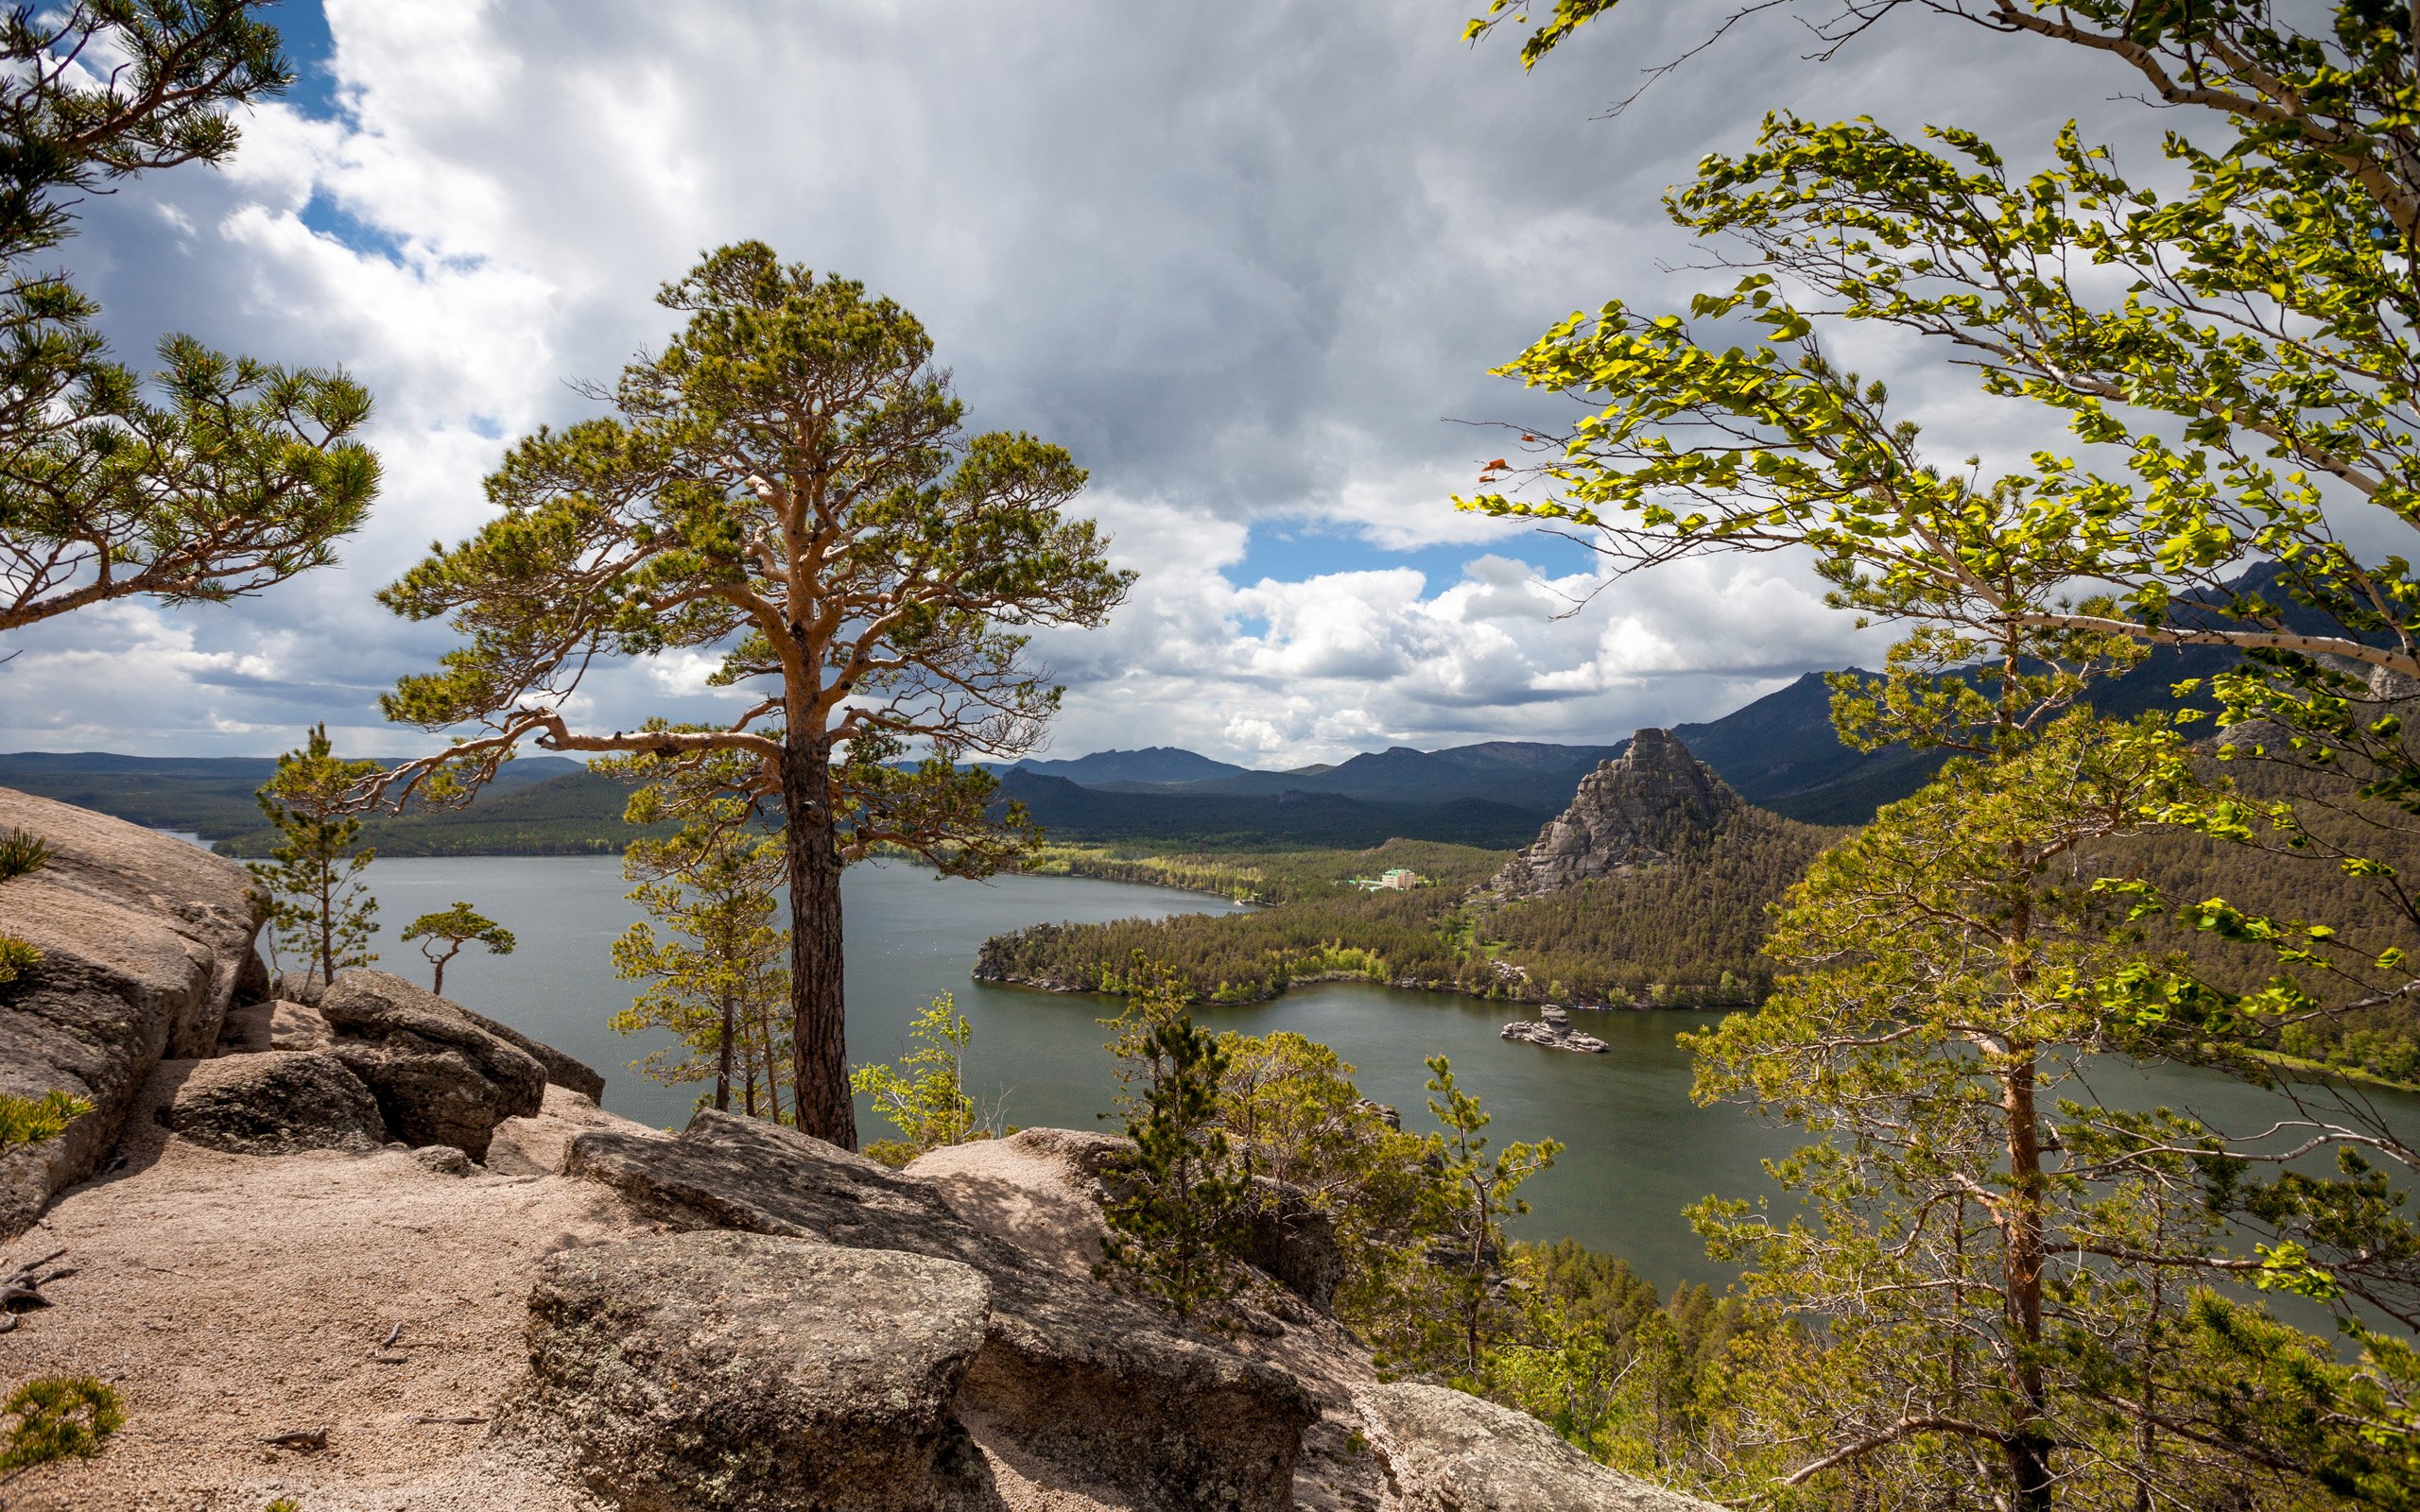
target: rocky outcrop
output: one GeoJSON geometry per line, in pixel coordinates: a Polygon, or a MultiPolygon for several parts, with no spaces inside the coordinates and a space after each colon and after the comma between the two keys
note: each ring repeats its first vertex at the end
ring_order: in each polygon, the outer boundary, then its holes
{"type": "Polygon", "coordinates": [[[1665,861],[1691,835],[1707,833],[1745,801],[1666,730],[1637,730],[1622,757],[1604,763],[1583,779],[1569,808],[1542,830],[1536,841],[1507,863],[1483,889],[1507,900],[1539,897],[1582,882],[1665,861]]]}
{"type": "Polygon", "coordinates": [[[529,1300],[530,1386],[510,1412],[515,1424],[557,1437],[587,1485],[627,1509],[721,1507],[735,1512],[828,1508],[865,1512],[930,1512],[999,1507],[988,1469],[954,1410],[970,1365],[985,1341],[990,1291],[982,1276],[964,1263],[893,1251],[851,1249],[749,1233],[683,1231],[560,1252],[544,1261],[529,1300]]]}
{"type": "Polygon", "coordinates": [[[263,1052],[232,1055],[195,1063],[157,1116],[164,1125],[192,1142],[235,1154],[274,1155],[310,1149],[372,1150],[385,1143],[385,1126],[379,1108],[369,1089],[337,1057],[321,1053],[263,1052]]]}
{"type": "Polygon", "coordinates": [[[519,1049],[541,1064],[547,1084],[562,1087],[597,1102],[602,1099],[606,1083],[602,1074],[575,1057],[533,1039],[499,1022],[455,1003],[453,1006],[473,1023],[519,1049]]]}
{"type": "Polygon", "coordinates": [[[409,1145],[449,1144],[475,1160],[484,1160],[495,1126],[506,1119],[540,1112],[546,1077],[543,1065],[526,1051],[485,1028],[456,1005],[389,973],[355,969],[341,974],[320,998],[319,1011],[336,1036],[328,1052],[343,1062],[373,1092],[389,1134],[409,1145]]]}
{"type": "Polygon", "coordinates": [[[1582,1507],[1597,1512],[1715,1512],[1708,1503],[1621,1475],[1585,1456],[1535,1418],[1448,1387],[1399,1383],[1369,1389],[1357,1396],[1370,1444],[1384,1464],[1392,1496],[1389,1512],[1566,1512],[1582,1507]]]}
{"type": "Polygon", "coordinates": [[[572,1140],[564,1173],[606,1183],[646,1215],[679,1228],[725,1228],[949,1260],[977,1271],[992,1288],[985,1340],[968,1369],[958,1404],[1020,1453],[1174,1512],[1275,1512],[1288,1506],[1303,1430],[1318,1414],[1305,1393],[1285,1372],[1172,1331],[1158,1315],[1098,1286],[1086,1274],[1046,1263],[960,1219],[931,1185],[792,1130],[704,1109],[677,1141],[585,1131],[572,1140]]]}
{"type": "Polygon", "coordinates": [[[1555,1005],[1546,1005],[1541,1008],[1539,1021],[1518,1021],[1504,1024],[1499,1038],[1526,1042],[1547,1048],[1594,1054],[1604,1053],[1609,1049],[1607,1042],[1597,1037],[1575,1031],[1570,1024],[1568,1009],[1555,1005]]]}
{"type": "Polygon", "coordinates": [[[59,1192],[90,1175],[115,1143],[140,1090],[160,1059],[207,1057],[218,1040],[225,1013],[241,993],[266,986],[252,944],[265,904],[243,868],[177,839],[71,806],[0,788],[0,833],[24,829],[45,841],[51,857],[43,868],[0,884],[0,933],[19,937],[43,953],[40,966],[0,992],[0,1092],[34,1097],[58,1089],[89,1100],[95,1108],[57,1140],[0,1155],[0,1237],[24,1230],[59,1192]]]}

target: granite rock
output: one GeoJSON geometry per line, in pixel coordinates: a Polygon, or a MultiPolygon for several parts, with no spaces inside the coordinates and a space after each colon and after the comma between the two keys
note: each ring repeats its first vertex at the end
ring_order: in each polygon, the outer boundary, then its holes
{"type": "Polygon", "coordinates": [[[45,867],[0,884],[0,931],[42,951],[42,963],[0,992],[0,1092],[36,1098],[57,1089],[88,1100],[94,1108],[57,1139],[0,1154],[0,1238],[30,1226],[58,1193],[89,1176],[116,1142],[146,1081],[162,1058],[199,1058],[216,1047],[227,1011],[262,974],[251,946],[267,903],[242,867],[179,839],[66,804],[0,788],[0,833],[23,829],[43,839],[51,854],[45,867]]]}
{"type": "Polygon", "coordinates": [[[541,1062],[517,1046],[488,1030],[456,1005],[389,973],[355,969],[340,974],[317,1005],[335,1037],[328,1053],[342,1060],[373,1092],[390,1135],[410,1145],[448,1144],[475,1160],[484,1160],[494,1127],[506,1119],[540,1112],[546,1077],[541,1062]]]}
{"type": "Polygon", "coordinates": [[[1405,1383],[1373,1387],[1357,1395],[1370,1444],[1385,1464],[1393,1512],[1718,1512],[1711,1504],[1621,1474],[1587,1457],[1536,1418],[1446,1386],[1405,1383]]]}
{"type": "Polygon", "coordinates": [[[1644,728],[1635,732],[1622,757],[1602,764],[1582,780],[1570,807],[1542,829],[1537,840],[1508,862],[1482,889],[1507,900],[1540,897],[1583,882],[1667,861],[1688,837],[1710,832],[1745,802],[1667,730],[1644,728]]]}
{"type": "Polygon", "coordinates": [[[379,1147],[385,1140],[384,1121],[371,1091],[337,1057],[322,1053],[263,1051],[226,1056],[196,1062],[157,1114],[162,1125],[193,1143],[233,1153],[273,1156],[309,1149],[366,1151],[379,1147]]]}
{"type": "Polygon", "coordinates": [[[703,1109],[676,1141],[594,1130],[573,1137],[563,1173],[612,1186],[643,1213],[677,1228],[724,1228],[950,1260],[977,1271],[992,1288],[986,1337],[968,1370],[959,1403],[1022,1453],[1172,1512],[1278,1512],[1287,1507],[1304,1429],[1318,1408],[1286,1373],[1175,1331],[1156,1314],[977,1228],[958,1216],[932,1185],[791,1129],[703,1109]]]}
{"type": "Polygon", "coordinates": [[[739,1232],[693,1231],[653,1235],[557,1253],[544,1262],[529,1301],[530,1384],[507,1412],[507,1429],[562,1443],[581,1480],[611,1503],[636,1512],[692,1507],[745,1512],[936,1512],[999,1508],[989,1470],[954,1410],[971,1362],[985,1343],[989,1288],[977,1271],[953,1261],[739,1232]]]}

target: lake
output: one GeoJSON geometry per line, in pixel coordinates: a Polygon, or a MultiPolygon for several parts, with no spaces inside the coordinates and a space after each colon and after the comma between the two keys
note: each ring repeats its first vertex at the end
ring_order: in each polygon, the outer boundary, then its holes
{"type": "MultiPolygon", "coordinates": [[[[1288,1029],[1330,1045],[1355,1068],[1363,1093],[1399,1108],[1409,1129],[1426,1129],[1424,1058],[1441,1053],[1495,1117],[1488,1131],[1497,1142],[1554,1136],[1566,1145],[1555,1167],[1524,1188],[1534,1209],[1515,1230],[1533,1240],[1565,1236],[1622,1256],[1656,1283],[1728,1281],[1729,1270],[1707,1261],[1680,1211],[1705,1194],[1752,1195],[1771,1190],[1758,1162],[1792,1146],[1790,1133],[1736,1107],[1698,1108],[1689,1102],[1690,1061],[1673,1040],[1710,1016],[1676,1010],[1579,1015],[1579,1026],[1609,1041],[1611,1053],[1590,1057],[1500,1040],[1497,1030],[1517,1009],[1461,997],[1331,982],[1304,988],[1260,1006],[1198,1008],[1203,1024],[1254,1034],[1288,1029]]],[[[1115,1083],[1098,1019],[1116,1011],[1116,1001],[976,984],[968,976],[984,937],[1032,923],[1236,911],[1235,905],[1198,894],[1098,880],[1012,875],[973,884],[892,862],[858,865],[844,876],[851,1060],[895,1060],[906,1049],[908,1024],[932,998],[947,991],[974,1027],[968,1088],[1019,1125],[1098,1127],[1115,1083]]],[[[381,902],[380,967],[426,982],[427,965],[396,937],[408,919],[463,899],[516,933],[520,950],[504,958],[467,949],[447,968],[449,995],[594,1065],[608,1077],[606,1107],[653,1125],[684,1123],[698,1089],[657,1087],[626,1068],[662,1040],[616,1036],[607,1022],[634,994],[610,967],[609,945],[639,914],[625,899],[617,857],[462,857],[381,859],[365,874],[381,902]]],[[[2111,1103],[2187,1108],[2222,1125],[2245,1126],[2275,1106],[2253,1090],[2204,1072],[2103,1067],[2096,1090],[2111,1103]]],[[[2420,1099],[2379,1093],[2399,1119],[2420,1131],[2420,1099]]],[[[883,1132],[859,1109],[868,1139],[883,1132]]]]}

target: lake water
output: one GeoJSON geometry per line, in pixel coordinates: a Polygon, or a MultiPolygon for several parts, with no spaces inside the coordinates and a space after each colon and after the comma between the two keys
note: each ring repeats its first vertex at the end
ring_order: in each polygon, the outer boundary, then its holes
{"type": "MultiPolygon", "coordinates": [[[[1256,1034],[1288,1029],[1333,1046],[1357,1071],[1364,1093],[1402,1109],[1407,1128],[1426,1128],[1424,1057],[1441,1053],[1495,1117],[1488,1132],[1499,1141],[1554,1136],[1566,1145],[1555,1167],[1525,1188],[1534,1211],[1515,1227],[1526,1238],[1571,1237],[1623,1257],[1655,1282],[1726,1282],[1679,1214],[1705,1194],[1752,1195],[1772,1190],[1758,1162],[1792,1146],[1791,1133],[1734,1107],[1698,1108],[1689,1102],[1690,1062],[1673,1040],[1707,1016],[1671,1010],[1582,1015],[1582,1027],[1610,1041],[1610,1054],[1587,1057],[1499,1040],[1506,1005],[1355,984],[1319,984],[1254,1007],[1197,1009],[1203,1024],[1256,1034]]],[[[1100,1024],[1116,1002],[976,984],[968,976],[984,937],[1035,922],[1233,912],[1236,906],[1194,893],[1084,879],[1010,876],[984,883],[944,880],[901,863],[853,867],[844,877],[851,1059],[894,1060],[906,1050],[908,1022],[937,994],[950,992],[974,1027],[969,1087],[1019,1125],[1098,1127],[1115,1085],[1100,1024]]],[[[425,982],[427,966],[396,937],[408,919],[463,899],[517,933],[517,954],[494,958],[469,948],[448,967],[448,994],[590,1063],[608,1075],[606,1107],[663,1126],[686,1121],[697,1089],[657,1087],[626,1068],[660,1041],[616,1036],[606,1023],[633,995],[612,972],[608,946],[639,914],[626,900],[615,857],[465,857],[381,859],[366,874],[381,902],[380,966],[425,982]]],[[[2207,1073],[2105,1068],[2095,1090],[2111,1103],[2186,1107],[2224,1126],[2243,1127],[2270,1109],[2260,1093],[2207,1073]]],[[[2397,1118],[2420,1131],[2420,1098],[2389,1097],[2397,1118]]]]}

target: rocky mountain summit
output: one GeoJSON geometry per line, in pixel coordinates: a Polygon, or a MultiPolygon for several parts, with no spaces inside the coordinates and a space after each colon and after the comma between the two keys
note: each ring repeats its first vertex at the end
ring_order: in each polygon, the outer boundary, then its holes
{"type": "Polygon", "coordinates": [[[34,1376],[108,1371],[127,1401],[127,1423],[96,1459],[61,1461],[11,1479],[11,1509],[268,1504],[471,1512],[871,1512],[925,1507],[983,1512],[1538,1512],[1569,1507],[1704,1512],[1699,1503],[1609,1471],[1530,1418],[1443,1386],[1380,1383],[1368,1350],[1327,1314],[1338,1253],[1324,1219],[1302,1203],[1251,1241],[1257,1280],[1246,1328],[1234,1335],[1189,1330],[1095,1278],[1115,1138],[1046,1128],[933,1153],[900,1172],[785,1127],[705,1110],[676,1137],[600,1110],[593,1070],[385,972],[348,971],[330,985],[269,978],[251,952],[260,902],[243,872],[181,843],[78,810],[0,791],[0,822],[42,834],[60,866],[0,885],[0,930],[38,940],[43,961],[0,994],[0,1087],[27,1094],[63,1086],[95,1105],[66,1133],[10,1160],[4,1267],[41,1254],[59,1260],[38,1312],[16,1314],[0,1389],[34,1376]]]}
{"type": "Polygon", "coordinates": [[[1582,882],[1665,861],[1685,838],[1711,831],[1745,801],[1667,730],[1637,730],[1622,756],[1603,763],[1582,779],[1568,809],[1543,828],[1534,843],[1515,855],[1481,890],[1506,900],[1541,897],[1582,882]]]}

